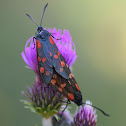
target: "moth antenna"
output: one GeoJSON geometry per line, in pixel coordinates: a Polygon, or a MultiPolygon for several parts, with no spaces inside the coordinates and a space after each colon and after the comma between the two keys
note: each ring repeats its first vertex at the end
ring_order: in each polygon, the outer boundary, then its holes
{"type": "Polygon", "coordinates": [[[29,14],[26,14],[26,16],[27,16],[35,23],[36,23],[37,26],[39,26],[33,19],[29,14]]]}
{"type": "Polygon", "coordinates": [[[91,106],[96,109],[98,110],[106,116],[110,116],[110,115],[106,113],[101,109],[93,105],[92,105],[85,103],[81,103],[83,104],[91,106]]]}
{"type": "Polygon", "coordinates": [[[44,8],[41,20],[40,25],[41,26],[42,25],[42,21],[44,14],[46,8],[48,4],[49,3],[47,3],[44,8]]]}

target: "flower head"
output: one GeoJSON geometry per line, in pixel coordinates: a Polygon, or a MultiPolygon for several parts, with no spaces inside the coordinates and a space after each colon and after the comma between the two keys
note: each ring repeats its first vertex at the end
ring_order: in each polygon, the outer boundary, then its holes
{"type": "MultiPolygon", "coordinates": [[[[88,105],[84,105],[86,106],[80,108],[79,112],[78,113],[78,109],[74,116],[74,120],[73,125],[76,126],[76,125],[81,126],[86,126],[86,122],[87,124],[87,126],[96,126],[97,121],[97,117],[96,110],[93,110],[93,107],[88,105]]],[[[93,104],[89,101],[86,101],[87,104],[93,104]]]]}
{"type": "MultiPolygon", "coordinates": [[[[60,52],[63,56],[69,67],[74,63],[77,57],[75,50],[75,46],[71,38],[71,36],[68,30],[63,30],[63,33],[59,28],[57,32],[56,28],[52,28],[54,29],[47,29],[47,31],[48,31],[55,37],[54,40],[54,41],[58,48],[60,52]],[[58,39],[60,40],[57,40],[58,39]]],[[[37,74],[39,74],[38,67],[37,57],[36,48],[35,43],[36,45],[36,41],[33,36],[26,42],[25,49],[25,53],[23,52],[22,51],[21,55],[26,64],[37,74]],[[30,44],[30,46],[27,45],[30,44]]]]}
{"type": "MultiPolygon", "coordinates": [[[[48,84],[47,85],[35,84],[32,88],[28,88],[28,93],[23,92],[23,94],[29,99],[27,100],[22,100],[27,106],[24,107],[27,108],[31,109],[32,112],[35,112],[41,114],[43,117],[48,118],[57,113],[61,110],[61,112],[63,108],[61,107],[66,103],[62,102],[64,101],[64,96],[60,93],[58,92],[54,89],[48,84]]],[[[37,83],[39,83],[38,81],[37,83]]]]}

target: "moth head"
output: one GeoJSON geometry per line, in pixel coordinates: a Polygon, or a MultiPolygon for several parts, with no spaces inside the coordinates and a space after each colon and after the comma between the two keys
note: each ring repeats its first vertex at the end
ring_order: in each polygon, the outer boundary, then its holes
{"type": "Polygon", "coordinates": [[[43,29],[43,27],[42,26],[38,26],[37,32],[38,30],[39,34],[43,29]]]}

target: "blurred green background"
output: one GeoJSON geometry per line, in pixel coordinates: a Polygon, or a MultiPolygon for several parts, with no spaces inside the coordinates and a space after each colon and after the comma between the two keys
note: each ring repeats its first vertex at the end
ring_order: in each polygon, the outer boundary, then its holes
{"type": "MultiPolygon", "coordinates": [[[[69,29],[72,39],[75,44],[78,57],[73,67],[73,73],[79,85],[83,95],[83,100],[91,100],[94,106],[95,105],[107,112],[112,116],[110,117],[106,117],[97,111],[98,117],[98,126],[124,126],[126,118],[126,99],[125,101],[126,93],[126,0],[57,0],[1,0],[0,5],[0,68],[0,126],[35,126],[36,122],[40,126],[41,124],[41,116],[35,114],[26,109],[24,109],[24,105],[19,100],[24,98],[24,96],[20,94],[22,90],[26,90],[26,86],[31,86],[33,81],[35,80],[35,74],[30,70],[25,68],[25,64],[21,57],[21,52],[24,51],[25,44],[28,39],[35,34],[37,28],[36,25],[25,16],[26,13],[31,14],[34,19],[39,23],[40,21],[44,5],[48,2],[49,4],[46,11],[43,22],[43,27],[53,28],[54,27],[61,29],[69,29]]],[[[75,109],[71,109],[71,112],[74,113],[75,109]]],[[[76,104],[71,107],[76,108],[76,104]]]]}

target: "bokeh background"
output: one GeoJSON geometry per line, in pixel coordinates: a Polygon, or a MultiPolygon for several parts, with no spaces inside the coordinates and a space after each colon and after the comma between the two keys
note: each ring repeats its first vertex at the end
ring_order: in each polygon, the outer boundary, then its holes
{"type": "MultiPolygon", "coordinates": [[[[107,112],[112,116],[106,117],[97,111],[98,117],[98,126],[124,126],[126,118],[126,0],[57,0],[1,0],[0,3],[0,126],[35,126],[36,124],[41,125],[41,116],[30,112],[30,110],[24,109],[24,105],[20,101],[20,99],[24,99],[24,95],[21,95],[21,91],[26,89],[27,86],[31,86],[33,81],[35,80],[35,74],[30,70],[25,68],[25,64],[21,57],[21,52],[24,51],[25,44],[28,39],[35,34],[37,28],[35,24],[29,19],[24,15],[27,13],[31,14],[34,19],[39,23],[40,21],[44,5],[48,2],[49,4],[46,10],[43,22],[43,27],[53,28],[54,27],[61,29],[69,29],[73,40],[76,46],[76,52],[78,56],[77,60],[73,66],[73,73],[79,85],[83,95],[83,100],[91,100],[94,106],[95,105],[107,112]]],[[[76,105],[72,105],[71,112],[74,113],[75,111],[76,105]]]]}

